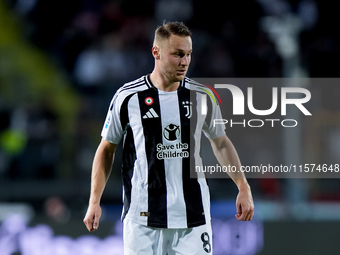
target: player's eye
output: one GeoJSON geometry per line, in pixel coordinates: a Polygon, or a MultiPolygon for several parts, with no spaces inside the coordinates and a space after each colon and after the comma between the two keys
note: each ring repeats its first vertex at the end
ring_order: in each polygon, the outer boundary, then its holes
{"type": "Polygon", "coordinates": [[[184,55],[184,54],[180,52],[176,52],[175,54],[174,52],[174,55],[180,57],[181,59],[184,55]]]}

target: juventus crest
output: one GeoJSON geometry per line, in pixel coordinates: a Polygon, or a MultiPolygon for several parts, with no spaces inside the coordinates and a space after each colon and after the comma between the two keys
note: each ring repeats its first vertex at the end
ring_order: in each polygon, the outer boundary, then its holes
{"type": "Polygon", "coordinates": [[[182,103],[187,112],[186,111],[185,117],[190,118],[191,118],[192,114],[192,102],[190,101],[183,101],[182,103]]]}

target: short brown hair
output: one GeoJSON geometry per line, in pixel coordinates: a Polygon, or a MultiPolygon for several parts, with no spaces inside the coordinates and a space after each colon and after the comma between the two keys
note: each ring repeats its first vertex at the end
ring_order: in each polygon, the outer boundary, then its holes
{"type": "Polygon", "coordinates": [[[175,35],[184,37],[189,36],[191,37],[191,32],[187,26],[182,22],[164,22],[162,26],[160,26],[156,29],[155,34],[154,43],[156,40],[169,39],[172,34],[175,35]]]}

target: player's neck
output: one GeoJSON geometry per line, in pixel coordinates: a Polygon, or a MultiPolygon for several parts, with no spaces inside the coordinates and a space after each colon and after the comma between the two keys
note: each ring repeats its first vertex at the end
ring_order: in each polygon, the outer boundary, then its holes
{"type": "Polygon", "coordinates": [[[157,89],[167,92],[169,92],[177,90],[180,84],[180,82],[172,82],[170,81],[165,77],[161,74],[157,72],[154,70],[150,75],[150,77],[149,77],[152,83],[157,89]]]}

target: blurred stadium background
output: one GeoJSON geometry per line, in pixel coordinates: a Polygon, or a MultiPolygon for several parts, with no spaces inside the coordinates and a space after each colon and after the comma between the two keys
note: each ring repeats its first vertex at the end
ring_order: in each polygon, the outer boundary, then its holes
{"type": "MultiPolygon", "coordinates": [[[[238,1],[148,0],[144,1],[130,0],[113,1],[107,0],[0,0],[0,240],[0,255],[122,254],[121,227],[119,220],[121,209],[121,184],[118,160],[116,163],[102,200],[103,214],[100,229],[93,234],[89,234],[82,222],[88,203],[92,159],[100,138],[100,133],[109,103],[116,89],[124,83],[152,71],[153,61],[150,51],[155,28],[164,21],[182,20],[192,29],[194,54],[188,77],[339,77],[340,44],[337,27],[339,16],[335,3],[328,0],[248,0],[238,1]]],[[[257,254],[332,254],[340,248],[340,179],[266,179],[249,179],[254,194],[256,213],[254,221],[247,223],[234,221],[236,189],[229,179],[210,179],[215,250],[214,254],[246,255],[257,254]]],[[[293,147],[301,148],[300,156],[305,163],[339,163],[340,143],[340,86],[336,84],[329,89],[312,94],[314,102],[313,121],[304,124],[303,137],[292,142],[293,147]]],[[[269,157],[276,162],[283,162],[285,153],[283,142],[271,142],[265,134],[231,136],[243,162],[254,165],[269,157]]]]}

